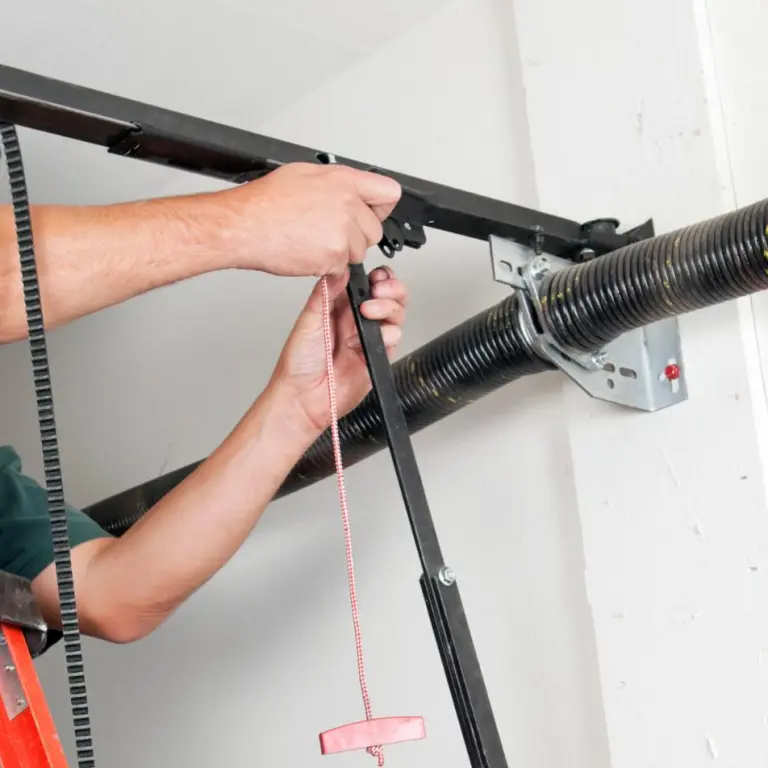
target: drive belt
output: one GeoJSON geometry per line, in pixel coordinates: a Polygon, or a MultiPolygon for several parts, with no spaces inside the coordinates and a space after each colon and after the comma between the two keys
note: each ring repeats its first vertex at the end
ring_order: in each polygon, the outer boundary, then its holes
{"type": "Polygon", "coordinates": [[[53,401],[52,385],[38,273],[34,247],[30,206],[20,146],[16,129],[12,124],[0,123],[0,140],[8,170],[20,263],[34,386],[42,451],[46,491],[60,608],[65,660],[74,730],[78,768],[94,768],[95,764],[80,633],[71,560],[71,552],[53,401]]]}

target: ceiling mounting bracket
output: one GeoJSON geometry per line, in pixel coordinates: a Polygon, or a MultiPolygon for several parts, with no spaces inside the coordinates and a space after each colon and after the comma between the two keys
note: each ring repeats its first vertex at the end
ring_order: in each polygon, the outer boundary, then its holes
{"type": "Polygon", "coordinates": [[[492,234],[489,239],[494,281],[509,285],[526,298],[520,304],[521,325],[537,352],[564,373],[591,397],[643,411],[656,411],[686,400],[688,395],[682,362],[682,355],[677,318],[667,319],[624,334],[602,348],[587,353],[562,347],[548,331],[542,313],[539,292],[540,281],[546,274],[575,267],[572,261],[559,257],[537,253],[537,250],[492,234]]]}

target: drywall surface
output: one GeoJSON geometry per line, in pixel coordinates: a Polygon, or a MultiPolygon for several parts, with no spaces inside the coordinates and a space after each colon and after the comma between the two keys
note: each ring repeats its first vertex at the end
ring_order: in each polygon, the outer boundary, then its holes
{"type": "MultiPolygon", "coordinates": [[[[121,647],[85,643],[97,762],[108,766],[258,764],[353,765],[371,758],[358,754],[323,759],[318,751],[317,732],[362,717],[335,483],[329,480],[272,506],[240,553],[160,630],[142,643],[121,647]]],[[[531,767],[608,768],[608,759],[590,617],[583,580],[582,545],[558,375],[549,375],[508,387],[416,437],[415,443],[444,551],[456,570],[510,764],[531,767]]],[[[310,282],[221,273],[163,290],[51,334],[51,351],[66,487],[71,502],[82,505],[203,456],[227,433],[265,383],[310,282]]],[[[515,31],[506,2],[458,0],[420,23],[405,26],[397,38],[268,122],[238,110],[239,125],[526,205],[537,205],[515,31]]],[[[388,750],[393,765],[466,765],[461,738],[418,585],[418,563],[388,457],[382,453],[347,474],[371,699],[376,714],[423,714],[428,740],[388,750]]],[[[432,232],[424,251],[401,254],[393,264],[413,290],[404,353],[504,297],[507,289],[492,282],[486,246],[432,232]]],[[[88,171],[75,178],[51,170],[64,144],[26,135],[33,196],[39,199],[108,199],[211,188],[210,182],[141,166],[78,147],[88,171]]],[[[17,445],[34,473],[40,472],[26,347],[17,345],[0,350],[0,417],[4,439],[17,445]]],[[[38,664],[65,742],[72,748],[60,647],[38,664]]],[[[242,84],[222,78],[213,94],[202,88],[193,112],[215,119],[248,96],[242,84]]],[[[181,67],[156,79],[158,97],[174,98],[181,67]]],[[[310,49],[301,64],[307,72],[315,65],[310,49]]]]}

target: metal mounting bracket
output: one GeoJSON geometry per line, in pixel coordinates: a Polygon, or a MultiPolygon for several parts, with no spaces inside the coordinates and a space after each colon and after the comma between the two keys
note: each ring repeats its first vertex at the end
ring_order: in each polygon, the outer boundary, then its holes
{"type": "Polygon", "coordinates": [[[8,720],[13,720],[26,709],[28,705],[17,669],[14,663],[13,657],[6,641],[5,635],[0,629],[0,700],[4,707],[8,720]]]}
{"type": "Polygon", "coordinates": [[[489,239],[494,280],[511,286],[528,298],[520,304],[521,325],[539,354],[560,369],[584,391],[594,398],[636,409],[652,412],[685,401],[688,395],[683,366],[677,318],[666,319],[624,334],[603,348],[587,354],[560,346],[547,331],[541,317],[535,322],[534,313],[540,313],[538,283],[549,272],[573,268],[573,263],[559,257],[537,254],[535,250],[506,239],[492,235],[489,239]]]}

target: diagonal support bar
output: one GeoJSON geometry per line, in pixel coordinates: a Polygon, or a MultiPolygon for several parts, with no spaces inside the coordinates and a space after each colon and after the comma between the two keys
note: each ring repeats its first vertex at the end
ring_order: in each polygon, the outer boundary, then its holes
{"type": "Polygon", "coordinates": [[[422,567],[421,586],[472,768],[506,768],[507,762],[454,574],[445,564],[404,415],[396,389],[391,367],[378,323],[367,319],[360,312],[361,304],[370,298],[370,289],[366,271],[362,265],[353,265],[347,289],[375,395],[380,409],[391,456],[422,567]]]}

